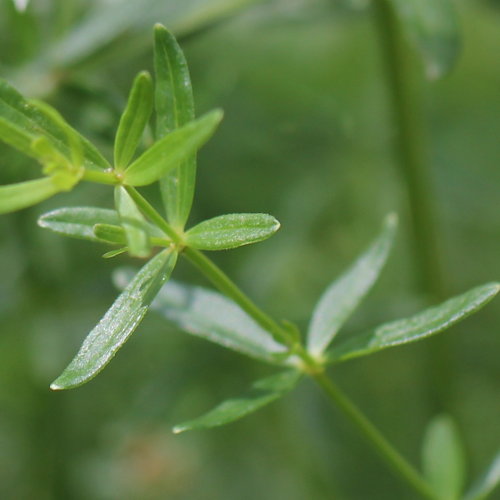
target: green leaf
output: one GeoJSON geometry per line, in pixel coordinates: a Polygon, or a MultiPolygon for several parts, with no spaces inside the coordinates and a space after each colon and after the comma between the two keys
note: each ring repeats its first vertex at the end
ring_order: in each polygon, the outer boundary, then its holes
{"type": "Polygon", "coordinates": [[[114,156],[115,168],[119,171],[124,169],[130,162],[139,144],[146,125],[151,114],[153,103],[153,89],[151,77],[148,72],[142,72],[137,75],[134,81],[128,100],[126,108],[123,113],[120,120],[115,140],[114,149],[114,156]]]}
{"type": "Polygon", "coordinates": [[[448,415],[440,415],[431,421],[425,433],[422,450],[422,464],[425,477],[439,499],[446,500],[459,500],[465,481],[465,459],[463,445],[457,428],[453,420],[448,415]]]}
{"type": "Polygon", "coordinates": [[[38,226],[49,229],[55,232],[66,236],[94,241],[102,241],[94,234],[94,226],[100,224],[119,226],[121,222],[118,214],[115,210],[111,210],[92,207],[68,207],[54,210],[44,214],[38,219],[38,226]]]}
{"type": "Polygon", "coordinates": [[[499,283],[490,283],[473,289],[463,294],[450,299],[439,305],[425,310],[414,316],[384,324],[367,333],[358,335],[346,341],[338,347],[334,347],[328,354],[329,361],[337,362],[361,356],[368,355],[386,348],[419,340],[438,333],[446,329],[482,308],[500,291],[499,283]]]}
{"type": "Polygon", "coordinates": [[[406,35],[419,51],[424,61],[428,78],[437,79],[449,72],[457,60],[461,47],[460,30],[457,14],[453,0],[390,0],[394,8],[406,35]]]}
{"type": "Polygon", "coordinates": [[[210,219],[202,222],[191,229],[186,234],[185,241],[188,246],[198,249],[205,250],[220,250],[229,249],[265,240],[275,233],[280,228],[280,223],[272,216],[265,214],[227,214],[210,219]]]}
{"type": "Polygon", "coordinates": [[[215,110],[173,131],[158,141],[146,151],[126,169],[123,175],[123,183],[133,186],[141,186],[151,184],[165,175],[172,169],[178,166],[180,162],[185,160],[195,153],[212,135],[222,118],[222,111],[215,110]]]}
{"type": "Polygon", "coordinates": [[[256,381],[252,386],[250,391],[243,396],[225,401],[209,412],[200,417],[174,427],[173,432],[177,434],[186,431],[190,430],[210,428],[224,425],[239,419],[258,410],[283,396],[295,387],[301,376],[300,372],[296,371],[287,371],[267,378],[256,381]]]}
{"type": "Polygon", "coordinates": [[[464,500],[484,500],[489,497],[498,486],[500,486],[500,452],[498,452],[492,463],[479,480],[473,484],[472,488],[466,495],[464,500]]]}
{"type": "MultiPolygon", "coordinates": [[[[33,140],[40,136],[46,137],[61,154],[67,158],[72,158],[72,146],[68,138],[68,123],[64,127],[45,111],[50,107],[46,104],[43,111],[32,102],[25,99],[11,86],[4,80],[0,79],[0,132],[7,130],[7,135],[0,135],[1,139],[22,152],[36,158],[36,153],[28,147],[28,140],[30,145],[33,140]]],[[[86,168],[97,169],[104,169],[109,168],[109,164],[93,145],[72,128],[72,134],[79,137],[83,151],[83,164],[86,168]]]]}
{"type": "Polygon", "coordinates": [[[128,247],[123,247],[121,248],[109,251],[103,254],[102,257],[106,259],[112,258],[116,256],[120,255],[128,251],[128,247]]]}
{"type": "MultiPolygon", "coordinates": [[[[286,360],[287,348],[278,343],[236,304],[217,292],[201,287],[187,285],[172,281],[162,288],[151,307],[182,330],[241,353],[263,361],[280,364],[292,362],[291,358],[286,360]]],[[[114,274],[115,284],[120,288],[124,288],[130,277],[126,271],[120,271],[114,274]]]]}
{"type": "Polygon", "coordinates": [[[93,227],[93,231],[97,239],[108,243],[125,245],[127,241],[125,232],[123,228],[119,226],[107,224],[97,224],[93,227]]]}
{"type": "Polygon", "coordinates": [[[133,200],[123,186],[117,186],[115,189],[115,200],[116,208],[120,216],[121,223],[125,231],[127,241],[130,255],[140,257],[147,257],[151,251],[151,247],[145,219],[133,200]]]}
{"type": "Polygon", "coordinates": [[[388,257],[395,235],[397,224],[397,217],[392,213],[386,218],[382,232],[379,236],[371,245],[340,278],[333,282],[326,290],[319,301],[313,313],[308,332],[307,348],[313,356],[320,356],[328,346],[341,327],[359,305],[361,301],[376,281],[388,257]]]}
{"type": "Polygon", "coordinates": [[[58,390],[74,388],[87,382],[99,373],[127,340],[142,320],[148,309],[150,304],[163,284],[167,281],[176,263],[177,253],[166,250],[158,254],[143,267],[120,295],[98,324],[89,334],[83,343],[78,353],[61,375],[51,384],[51,389],[58,390]]]}
{"type": "Polygon", "coordinates": [[[61,191],[60,187],[54,182],[53,178],[49,177],[3,186],[0,186],[0,214],[11,212],[32,206],[51,197],[61,191]]]}
{"type": "MultiPolygon", "coordinates": [[[[192,121],[195,117],[192,87],[187,63],[183,53],[174,36],[158,23],[155,27],[155,68],[156,82],[155,91],[156,129],[157,139],[161,138],[171,131],[192,121]]],[[[161,191],[169,222],[175,227],[183,229],[190,213],[194,192],[196,173],[196,156],[192,155],[168,173],[161,180],[161,191]]]]}

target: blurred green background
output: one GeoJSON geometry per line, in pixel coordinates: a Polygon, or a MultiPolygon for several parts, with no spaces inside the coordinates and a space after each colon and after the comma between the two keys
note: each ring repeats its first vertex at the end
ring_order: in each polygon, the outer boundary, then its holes
{"type": "MultiPolygon", "coordinates": [[[[374,237],[386,212],[398,211],[401,223],[396,248],[379,283],[345,330],[345,334],[414,312],[427,303],[418,290],[405,190],[391,150],[393,131],[387,109],[387,92],[373,17],[365,2],[350,0],[32,0],[26,12],[17,12],[11,0],[0,0],[0,74],[27,95],[47,99],[74,125],[110,155],[113,135],[133,77],[139,69],[152,69],[152,24],[160,21],[177,34],[190,64],[198,113],[222,106],[226,117],[215,137],[200,153],[198,186],[191,222],[228,212],[269,212],[281,220],[282,228],[274,238],[259,245],[213,255],[215,260],[268,312],[304,325],[321,291],[374,237]]],[[[117,266],[138,264],[124,256],[111,261],[99,258],[105,250],[86,242],[67,240],[38,228],[35,221],[42,212],[64,205],[110,206],[109,189],[82,184],[72,193],[58,196],[34,208],[0,218],[0,499],[195,500],[413,499],[412,494],[393,476],[309,381],[283,400],[246,419],[220,429],[174,436],[171,427],[242,391],[257,376],[271,373],[268,367],[177,331],[152,312],[104,373],[81,389],[53,394],[48,387],[116,296],[110,277],[117,266]]],[[[464,49],[452,74],[437,83],[422,82],[428,156],[438,217],[440,256],[449,296],[500,277],[500,117],[500,4],[493,1],[457,1],[464,49]]],[[[422,433],[434,411],[428,353],[432,342],[397,348],[334,368],[332,375],[405,456],[418,464],[422,433]]],[[[471,479],[488,464],[500,444],[500,335],[500,308],[497,301],[447,334],[453,375],[448,397],[469,453],[471,479]]],[[[0,143],[0,185],[38,175],[34,163],[0,143]]],[[[206,284],[184,261],[174,278],[206,284]]]]}

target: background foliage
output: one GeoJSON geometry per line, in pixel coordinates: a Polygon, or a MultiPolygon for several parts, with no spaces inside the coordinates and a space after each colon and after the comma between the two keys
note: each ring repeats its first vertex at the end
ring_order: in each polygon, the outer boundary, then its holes
{"type": "MultiPolygon", "coordinates": [[[[266,243],[213,256],[255,300],[278,317],[285,315],[303,325],[322,290],[376,234],[384,214],[395,209],[401,216],[396,249],[379,284],[345,330],[360,329],[419,310],[425,299],[420,295],[410,240],[407,200],[390,148],[391,132],[379,49],[371,15],[354,1],[300,0],[205,0],[129,2],[125,1],[33,0],[24,14],[17,11],[10,0],[0,1],[0,71],[26,95],[48,99],[75,126],[111,154],[113,134],[135,73],[152,67],[151,25],[159,20],[179,36],[191,69],[198,115],[217,106],[225,109],[225,121],[200,156],[198,185],[192,223],[224,212],[268,212],[283,223],[280,232],[266,243]]],[[[87,332],[117,295],[109,277],[116,264],[135,264],[121,256],[119,262],[103,261],[96,246],[57,237],[35,226],[38,214],[65,204],[104,206],[105,189],[83,184],[70,195],[62,194],[35,208],[0,218],[0,497],[52,499],[207,499],[216,498],[363,499],[410,498],[340,417],[331,414],[318,391],[306,382],[293,395],[232,426],[173,437],[171,425],[207,410],[223,398],[239,393],[255,378],[270,373],[265,366],[180,333],[152,313],[102,376],[77,391],[50,393],[48,385],[68,362],[87,332]]],[[[500,10],[496,2],[458,2],[464,49],[452,74],[439,82],[422,82],[430,166],[438,205],[441,254],[450,296],[500,276],[498,224],[500,172],[498,143],[500,10]]],[[[401,451],[417,463],[423,428],[436,411],[429,390],[428,348],[424,344],[396,349],[334,368],[337,379],[401,451]]],[[[455,328],[448,360],[454,368],[449,403],[466,442],[473,472],[483,470],[500,443],[498,383],[499,309],[496,303],[455,328]]],[[[0,144],[0,184],[19,181],[29,160],[0,144]]],[[[176,277],[205,284],[184,262],[176,277]]]]}

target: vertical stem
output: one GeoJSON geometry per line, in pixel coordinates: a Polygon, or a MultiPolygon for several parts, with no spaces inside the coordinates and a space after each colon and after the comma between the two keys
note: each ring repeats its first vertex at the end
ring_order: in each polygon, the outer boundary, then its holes
{"type": "Polygon", "coordinates": [[[436,500],[436,496],[427,483],[413,466],[402,457],[399,453],[386,439],[378,430],[365,416],[335,385],[324,373],[318,373],[312,377],[323,390],[333,403],[335,403],[362,434],[395,473],[399,476],[418,493],[425,499],[436,500]]]}
{"type": "Polygon", "coordinates": [[[385,72],[389,89],[390,108],[395,132],[394,146],[400,170],[406,186],[411,212],[415,257],[417,261],[420,284],[423,291],[434,298],[439,299],[443,297],[443,278],[439,258],[432,185],[430,181],[426,163],[421,112],[421,104],[418,99],[416,86],[413,77],[412,64],[414,60],[403,37],[399,22],[392,6],[388,0],[375,0],[374,4],[378,31],[386,68],[385,72]]]}
{"type": "MultiPolygon", "coordinates": [[[[438,300],[445,297],[443,274],[440,258],[434,206],[434,195],[427,168],[423,134],[422,109],[414,79],[413,58],[402,32],[398,18],[389,0],[374,0],[374,6],[381,47],[385,61],[390,108],[395,132],[394,147],[400,170],[405,183],[409,201],[412,224],[414,254],[417,266],[417,276],[419,288],[431,299],[438,300]]],[[[450,405],[450,388],[453,380],[448,337],[440,336],[432,341],[428,346],[427,369],[430,391],[430,405],[433,412],[445,411],[450,405]]]]}

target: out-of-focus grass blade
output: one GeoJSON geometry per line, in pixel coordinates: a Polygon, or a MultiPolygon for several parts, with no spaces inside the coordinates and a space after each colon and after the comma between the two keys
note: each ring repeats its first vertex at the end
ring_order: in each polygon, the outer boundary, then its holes
{"type": "Polygon", "coordinates": [[[375,282],[379,275],[387,258],[393,242],[397,224],[397,217],[392,213],[386,218],[382,232],[379,236],[371,245],[339,279],[335,281],[326,289],[314,311],[309,328],[307,344],[309,352],[315,356],[321,355],[328,346],[341,327],[354,311],[375,282]]]}
{"type": "Polygon", "coordinates": [[[239,419],[258,410],[264,406],[278,399],[294,388],[300,378],[300,372],[296,371],[288,371],[255,382],[248,393],[238,398],[230,399],[225,401],[206,414],[200,417],[174,427],[173,432],[177,434],[183,432],[190,430],[210,428],[224,425],[239,419]]]}
{"type": "Polygon", "coordinates": [[[473,289],[463,294],[450,299],[437,306],[428,309],[414,316],[384,324],[367,333],[358,335],[338,346],[333,348],[326,354],[329,361],[338,362],[353,358],[370,354],[389,347],[416,341],[443,331],[477,311],[493,299],[500,289],[500,283],[490,283],[473,289]]]}
{"type": "Polygon", "coordinates": [[[161,287],[169,277],[176,263],[177,254],[168,249],[158,254],[143,267],[120,295],[98,324],[90,333],[83,343],[78,353],[61,375],[51,384],[51,389],[58,390],[74,388],[87,382],[99,373],[128,339],[139,324],[148,310],[149,306],[161,287]]]}
{"type": "MultiPolygon", "coordinates": [[[[202,287],[192,286],[173,281],[165,285],[161,290],[151,307],[182,330],[205,339],[254,358],[274,364],[283,364],[287,362],[284,358],[287,351],[286,347],[278,343],[237,305],[219,293],[202,287]]],[[[124,288],[130,277],[126,270],[116,272],[113,279],[118,288],[124,288]]]]}
{"type": "Polygon", "coordinates": [[[461,496],[465,480],[465,458],[463,446],[458,430],[453,420],[448,415],[440,415],[432,420],[426,430],[422,448],[422,466],[425,477],[439,499],[448,500],[458,500],[461,496]]]}
{"type": "Polygon", "coordinates": [[[484,500],[490,496],[500,485],[500,453],[499,451],[490,466],[479,480],[475,482],[469,492],[465,496],[464,500],[484,500]]]}
{"type": "Polygon", "coordinates": [[[425,64],[427,76],[431,79],[437,79],[449,72],[455,63],[461,48],[460,28],[453,0],[389,0],[394,8],[405,33],[421,54],[425,64]]]}
{"type": "Polygon", "coordinates": [[[145,152],[126,169],[123,175],[123,183],[133,186],[141,186],[150,184],[160,179],[172,169],[177,167],[181,161],[185,160],[191,156],[211,137],[223,116],[221,110],[215,110],[171,132],[157,142],[145,152]]]}
{"type": "Polygon", "coordinates": [[[51,177],[45,177],[43,178],[4,186],[0,186],[0,214],[11,212],[32,206],[51,197],[62,190],[56,185],[51,177]]]}
{"type": "MultiPolygon", "coordinates": [[[[195,116],[192,87],[187,63],[183,53],[174,36],[161,25],[157,24],[155,28],[155,54],[154,59],[156,80],[155,91],[156,129],[157,140],[163,137],[169,132],[194,120],[195,116]]],[[[161,191],[169,222],[176,228],[183,228],[188,218],[192,203],[195,185],[196,169],[196,155],[194,154],[183,161],[161,179],[161,191]]]]}
{"type": "Polygon", "coordinates": [[[148,121],[152,111],[153,101],[153,87],[150,75],[146,72],[141,72],[135,79],[131,90],[129,96],[126,108],[123,113],[120,120],[115,140],[114,149],[114,155],[115,169],[122,170],[128,165],[134,154],[140,142],[145,127],[148,121]]]}
{"type": "Polygon", "coordinates": [[[118,226],[121,224],[119,215],[115,210],[111,210],[93,207],[68,207],[58,209],[45,213],[39,218],[38,223],[39,227],[47,228],[57,233],[67,236],[94,241],[102,241],[94,234],[94,225],[103,224],[118,226]]]}
{"type": "Polygon", "coordinates": [[[5,140],[12,146],[36,158],[35,152],[28,153],[27,148],[27,141],[30,140],[30,144],[37,136],[42,136],[49,140],[56,149],[66,158],[72,158],[73,150],[72,144],[68,137],[68,128],[70,128],[73,136],[79,138],[83,152],[83,167],[94,169],[103,169],[108,168],[109,164],[93,145],[67,124],[63,128],[59,121],[52,119],[54,115],[50,116],[46,112],[50,107],[45,104],[43,110],[38,108],[37,103],[30,102],[22,97],[15,89],[4,80],[0,79],[0,126],[0,130],[9,130],[5,140]],[[22,131],[22,137],[18,131],[22,131]]]}
{"type": "Polygon", "coordinates": [[[190,229],[186,234],[186,244],[194,248],[204,250],[220,250],[229,249],[265,240],[274,234],[279,229],[280,224],[275,218],[270,215],[264,214],[227,214],[204,221],[190,229]]]}
{"type": "Polygon", "coordinates": [[[36,138],[37,137],[27,131],[0,116],[0,137],[2,141],[25,154],[36,159],[37,157],[36,152],[32,150],[31,145],[36,138]]]}
{"type": "Polygon", "coordinates": [[[117,212],[119,213],[122,226],[125,231],[129,252],[132,256],[143,257],[147,257],[151,251],[150,241],[145,219],[133,200],[123,186],[117,186],[115,189],[115,201],[117,212]]]}

